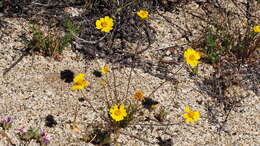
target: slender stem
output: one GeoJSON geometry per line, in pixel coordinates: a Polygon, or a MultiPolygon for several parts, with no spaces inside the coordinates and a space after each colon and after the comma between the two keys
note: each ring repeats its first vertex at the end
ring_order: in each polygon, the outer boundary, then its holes
{"type": "Polygon", "coordinates": [[[84,91],[80,90],[82,95],[83,95],[85,99],[91,107],[97,114],[98,112],[91,103],[83,92],[84,91]]]}
{"type": "MultiPolygon", "coordinates": [[[[133,69],[134,71],[134,67],[135,61],[133,57],[132,59],[132,63],[130,73],[128,80],[127,89],[125,94],[124,99],[129,99],[127,98],[126,98],[128,94],[131,81],[132,75],[133,69]]],[[[140,42],[141,41],[138,41],[137,45],[134,50],[135,51],[134,54],[137,55],[139,55],[137,53],[140,42]]],[[[130,46],[128,47],[132,49],[130,46]]]]}
{"type": "Polygon", "coordinates": [[[138,0],[134,0],[121,7],[116,10],[119,11],[120,11],[134,3],[135,1],[139,1],[138,0]]]}
{"type": "MultiPolygon", "coordinates": [[[[106,82],[108,86],[108,90],[111,91],[112,91],[112,89],[110,85],[110,83],[107,75],[105,81],[106,82]]],[[[109,92],[110,99],[112,99],[112,94],[113,93],[109,92]]]]}
{"type": "Polygon", "coordinates": [[[115,73],[113,69],[112,71],[113,77],[114,82],[113,80],[114,88],[114,96],[117,102],[118,104],[119,102],[117,94],[116,81],[115,73]]]}
{"type": "Polygon", "coordinates": [[[15,64],[16,66],[23,58],[29,54],[29,52],[24,52],[21,57],[19,57],[17,61],[16,61],[12,64],[11,65],[11,66],[5,69],[4,68],[3,75],[4,77],[14,66],[15,68],[15,64]]]}
{"type": "Polygon", "coordinates": [[[76,111],[74,117],[73,123],[75,123],[77,118],[78,112],[80,110],[80,106],[81,105],[77,104],[76,111]]]}
{"type": "Polygon", "coordinates": [[[104,90],[106,100],[107,106],[108,109],[110,107],[110,103],[109,102],[107,93],[106,88],[106,82],[105,80],[105,85],[102,87],[104,90]]]}
{"type": "Polygon", "coordinates": [[[132,75],[133,67],[131,67],[130,74],[128,80],[128,82],[126,92],[124,98],[125,100],[127,96],[129,91],[129,87],[131,82],[132,75]]]}
{"type": "MultiPolygon", "coordinates": [[[[98,112],[91,103],[81,89],[81,94],[83,95],[85,99],[91,107],[97,114],[98,112]]],[[[104,120],[109,122],[109,120],[103,115],[100,117],[104,120]]]]}
{"type": "MultiPolygon", "coordinates": [[[[148,97],[150,97],[161,87],[167,82],[167,80],[163,82],[159,85],[159,86],[148,95],[148,97]]],[[[183,67],[183,65],[174,73],[172,74],[174,74],[178,73],[183,67]]]]}

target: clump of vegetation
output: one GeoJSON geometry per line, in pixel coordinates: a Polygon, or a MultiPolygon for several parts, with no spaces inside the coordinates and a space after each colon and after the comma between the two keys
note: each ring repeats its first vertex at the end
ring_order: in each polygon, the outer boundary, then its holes
{"type": "Polygon", "coordinates": [[[3,129],[3,130],[7,130],[11,128],[13,120],[11,117],[8,117],[0,121],[0,127],[4,128],[3,129]]]}
{"type": "MultiPolygon", "coordinates": [[[[232,95],[232,97],[227,95],[228,90],[236,86],[243,88],[242,82],[248,78],[242,73],[242,69],[257,70],[257,65],[253,62],[257,62],[259,56],[257,51],[260,43],[258,19],[254,21],[255,17],[250,11],[246,11],[250,17],[245,16],[242,8],[240,7],[239,2],[232,1],[232,2],[238,11],[234,11],[223,7],[224,6],[216,2],[216,7],[212,7],[212,5],[205,5],[204,13],[209,15],[192,14],[202,21],[206,23],[200,37],[194,40],[190,45],[200,51],[201,55],[201,60],[212,65],[214,69],[214,71],[209,78],[205,78],[203,82],[199,83],[203,92],[212,97],[213,101],[206,104],[210,116],[212,116],[210,121],[216,122],[220,131],[221,131],[228,120],[231,111],[233,111],[236,107],[240,106],[242,102],[246,97],[241,95],[238,96],[232,95]],[[223,111],[224,120],[219,120],[220,117],[213,113],[218,113],[223,111]]],[[[254,4],[248,1],[248,10],[254,4]]],[[[251,80],[253,85],[258,81],[251,80]]]]}
{"type": "Polygon", "coordinates": [[[45,132],[40,130],[39,128],[33,129],[31,126],[29,129],[25,131],[24,128],[19,129],[19,132],[17,134],[21,140],[26,141],[36,140],[36,142],[40,143],[41,146],[45,146],[49,144],[50,142],[45,132]]]}
{"type": "MultiPolygon", "coordinates": [[[[97,126],[93,127],[94,130],[88,134],[83,135],[82,139],[87,142],[91,142],[95,144],[109,144],[116,143],[118,137],[122,130],[138,123],[140,119],[144,118],[144,114],[146,109],[150,112],[155,112],[159,103],[159,102],[152,99],[152,95],[168,81],[162,82],[159,86],[154,89],[150,94],[146,95],[144,91],[140,90],[136,90],[134,93],[130,94],[130,90],[131,82],[132,78],[133,68],[131,69],[127,84],[126,90],[122,96],[122,91],[119,92],[117,88],[117,77],[114,70],[112,70],[112,77],[110,77],[111,71],[109,66],[103,66],[98,70],[94,71],[95,81],[89,81],[85,79],[85,75],[81,73],[75,76],[73,80],[74,84],[71,89],[73,91],[80,91],[80,92],[95,113],[101,115],[102,122],[97,126]],[[99,83],[100,89],[95,88],[91,87],[91,89],[95,89],[95,94],[94,98],[102,98],[105,103],[102,108],[98,108],[94,106],[83,90],[88,87],[96,85],[94,84],[99,83]],[[100,91],[103,91],[103,94],[100,94],[100,91]],[[110,137],[115,134],[114,138],[110,137]],[[105,95],[101,97],[100,95],[105,95]],[[98,109],[103,109],[101,111],[98,109]]],[[[189,124],[195,124],[200,118],[200,111],[191,110],[190,107],[186,106],[183,115],[183,121],[189,124]]],[[[187,52],[185,53],[188,61],[186,62],[192,67],[196,67],[199,62],[199,58],[191,55],[198,55],[198,51],[192,50],[192,52],[187,54],[187,52]]],[[[164,108],[160,108],[159,112],[154,114],[154,121],[161,123],[167,120],[166,119],[167,113],[164,108]]],[[[76,118],[74,119],[73,124],[77,123],[76,118]]],[[[132,136],[131,134],[128,136],[132,136]]]]}
{"type": "MultiPolygon", "coordinates": [[[[100,126],[96,127],[91,133],[92,134],[83,135],[82,139],[88,142],[91,142],[97,144],[107,144],[116,143],[118,137],[121,132],[121,129],[127,128],[131,125],[135,125],[144,116],[145,110],[149,109],[149,112],[154,112],[159,102],[152,99],[152,95],[168,81],[164,81],[149,94],[145,96],[145,92],[141,90],[137,90],[129,96],[133,70],[134,69],[132,66],[128,80],[126,90],[122,95],[122,91],[119,92],[117,88],[117,78],[115,74],[114,70],[112,70],[112,77],[108,77],[111,71],[109,66],[103,66],[98,70],[94,70],[95,81],[93,82],[98,82],[101,89],[97,89],[93,92],[98,92],[94,97],[101,94],[97,91],[103,91],[104,97],[100,97],[105,101],[105,106],[98,109],[105,109],[100,111],[93,105],[91,100],[87,96],[84,92],[83,89],[90,86],[94,86],[92,82],[85,79],[85,74],[81,73],[75,76],[73,80],[74,84],[71,88],[72,91],[79,91],[96,114],[101,114],[101,118],[104,122],[100,122],[100,126]],[[113,133],[115,137],[112,141],[111,136],[113,133]]],[[[96,28],[102,32],[108,33],[113,30],[113,27],[116,22],[108,16],[106,16],[96,20],[96,28]]],[[[199,63],[200,55],[198,52],[190,48],[188,48],[184,53],[185,58],[187,64],[191,66],[191,68],[196,68],[199,63]]],[[[183,116],[185,122],[194,124],[196,122],[200,119],[200,115],[199,111],[193,111],[188,107],[186,107],[183,116]]],[[[158,114],[155,114],[155,121],[163,122],[166,118],[167,112],[161,108],[158,114]]],[[[144,22],[148,19],[148,12],[144,10],[139,10],[137,14],[141,21],[144,22]]],[[[74,126],[76,122],[76,113],[75,118],[73,122],[74,126]]],[[[175,74],[181,69],[180,68],[175,74]]],[[[96,89],[92,87],[91,89],[96,89]]],[[[137,53],[137,50],[134,51],[137,53]]]]}
{"type": "Polygon", "coordinates": [[[257,49],[259,47],[260,39],[258,32],[253,29],[251,28],[253,27],[247,27],[245,32],[244,33],[239,29],[231,30],[226,26],[219,25],[215,24],[215,29],[211,29],[210,27],[203,37],[204,38],[200,47],[204,48],[203,49],[203,51],[206,55],[205,58],[211,63],[215,63],[220,61],[221,56],[227,56],[231,55],[230,53],[234,54],[234,55],[244,63],[247,59],[253,55],[253,54],[257,49]]]}
{"type": "Polygon", "coordinates": [[[79,32],[79,27],[76,27],[73,23],[69,18],[66,18],[63,23],[66,29],[64,35],[60,35],[60,33],[57,27],[52,28],[46,33],[41,26],[36,24],[37,23],[31,22],[30,25],[29,30],[30,30],[32,34],[32,38],[31,39],[23,38],[23,41],[27,47],[28,50],[38,53],[45,56],[50,56],[59,59],[62,52],[69,44],[73,39],[75,35],[79,32]]]}
{"type": "MultiPolygon", "coordinates": [[[[152,98],[154,93],[168,81],[164,81],[149,94],[145,91],[139,89],[130,91],[134,68],[132,65],[128,81],[126,84],[125,91],[119,91],[117,86],[124,86],[116,82],[118,78],[115,74],[115,70],[106,65],[93,71],[94,77],[94,81],[90,80],[86,80],[84,73],[80,73],[74,77],[74,73],[68,70],[61,72],[61,79],[68,83],[73,82],[72,91],[79,91],[83,97],[82,102],[86,101],[92,109],[102,120],[97,125],[93,126],[93,130],[86,135],[82,135],[82,139],[87,142],[100,145],[108,145],[116,143],[120,134],[125,134],[148,143],[150,142],[133,135],[124,133],[123,129],[130,128],[146,118],[145,112],[154,113],[153,121],[159,122],[159,126],[167,126],[173,123],[167,123],[167,110],[162,107],[158,109],[160,103],[152,98]],[[106,103],[101,108],[97,108],[87,96],[84,89],[90,87],[88,90],[95,90],[93,96],[101,99],[106,103]],[[94,84],[99,84],[98,89],[94,88],[94,84]]],[[[148,40],[148,47],[140,51],[136,50],[131,54],[126,56],[133,60],[140,54],[149,48],[151,41],[151,33],[148,28],[148,24],[146,21],[149,17],[149,11],[144,9],[132,8],[142,2],[136,0],[119,2],[115,0],[110,1],[104,0],[97,1],[85,0],[86,16],[89,16],[88,9],[92,12],[92,6],[101,8],[103,13],[108,6],[112,9],[101,16],[95,16],[95,21],[91,20],[90,26],[96,31],[90,33],[86,30],[87,37],[90,34],[100,39],[93,41],[83,39],[84,34],[77,36],[80,31],[79,27],[75,26],[69,18],[64,19],[65,34],[61,34],[59,28],[55,26],[46,32],[42,26],[33,22],[30,25],[29,29],[32,35],[31,38],[22,38],[25,44],[30,52],[37,53],[44,56],[50,56],[59,59],[64,49],[75,38],[87,44],[96,45],[95,47],[103,49],[104,48],[113,49],[114,40],[118,38],[132,42],[139,39],[136,34],[141,35],[146,34],[146,37],[141,40],[142,43],[148,40]],[[105,45],[99,42],[106,40],[105,45]],[[130,16],[123,16],[128,13],[130,16]]],[[[231,28],[232,25],[229,19],[222,17],[221,22],[213,18],[209,18],[210,22],[207,28],[200,39],[191,44],[191,48],[186,49],[184,53],[184,57],[187,64],[194,74],[198,73],[199,64],[201,59],[213,64],[217,71],[214,75],[214,80],[217,93],[217,100],[224,104],[224,109],[227,114],[225,119],[220,128],[222,128],[227,119],[230,112],[242,100],[236,100],[228,98],[224,95],[225,90],[232,85],[225,85],[224,75],[225,66],[225,61],[232,65],[232,61],[244,63],[253,55],[259,47],[260,40],[259,35],[260,29],[259,25],[248,25],[243,29],[236,27],[231,28]]],[[[50,143],[49,139],[47,138],[46,133],[38,128],[34,129],[30,127],[27,131],[20,129],[18,135],[21,141],[27,141],[35,140],[42,145],[46,145],[50,143]]],[[[185,106],[182,113],[183,123],[194,124],[201,119],[201,113],[196,110],[191,110],[190,106],[185,106]]],[[[11,129],[12,119],[8,118],[0,121],[0,126],[5,130],[11,129]]],[[[48,115],[45,120],[48,127],[54,127],[57,123],[52,115],[48,115]]],[[[0,3],[0,11],[4,11],[8,9],[5,5],[11,5],[11,1],[5,0],[0,3]]],[[[158,136],[159,145],[172,145],[171,139],[164,140],[158,136]]],[[[75,116],[73,123],[73,128],[78,129],[77,124],[77,110],[75,116]]],[[[165,0],[158,3],[164,3],[164,8],[173,4],[169,1],[165,0]]],[[[125,42],[121,40],[124,49],[117,51],[124,55],[125,42]]],[[[175,75],[182,67],[173,74],[175,75]]],[[[44,7],[54,7],[48,5],[44,7]]],[[[108,55],[110,50],[106,50],[108,55]]],[[[136,62],[130,62],[134,65],[136,62]]]]}

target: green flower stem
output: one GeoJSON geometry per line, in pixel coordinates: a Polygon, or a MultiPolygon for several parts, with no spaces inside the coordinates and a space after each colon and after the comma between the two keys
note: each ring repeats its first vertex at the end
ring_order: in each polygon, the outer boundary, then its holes
{"type": "Polygon", "coordinates": [[[192,73],[196,75],[197,73],[198,75],[198,66],[194,67],[196,68],[192,68],[192,73]]]}

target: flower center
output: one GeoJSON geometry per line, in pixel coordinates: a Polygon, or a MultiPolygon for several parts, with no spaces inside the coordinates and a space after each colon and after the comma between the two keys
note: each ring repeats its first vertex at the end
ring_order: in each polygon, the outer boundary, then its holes
{"type": "Polygon", "coordinates": [[[190,55],[189,58],[191,60],[195,60],[195,56],[194,55],[190,55]]]}
{"type": "Polygon", "coordinates": [[[108,25],[109,24],[105,21],[103,22],[101,22],[101,26],[103,27],[107,27],[108,25]]]}
{"type": "Polygon", "coordinates": [[[189,112],[188,115],[190,118],[194,119],[195,114],[193,112],[189,112]]]}
{"type": "Polygon", "coordinates": [[[82,80],[77,82],[76,81],[76,85],[81,85],[85,82],[82,80]]]}
{"type": "Polygon", "coordinates": [[[138,92],[137,92],[135,96],[137,99],[141,99],[143,97],[142,93],[138,92]]]}
{"type": "Polygon", "coordinates": [[[119,110],[117,110],[114,112],[116,116],[120,116],[121,115],[121,111],[119,110]]]}

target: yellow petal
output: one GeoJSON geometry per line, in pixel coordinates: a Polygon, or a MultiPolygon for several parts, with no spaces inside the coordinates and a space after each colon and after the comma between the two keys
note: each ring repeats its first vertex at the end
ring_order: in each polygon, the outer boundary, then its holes
{"type": "Polygon", "coordinates": [[[184,110],[186,110],[184,111],[188,113],[189,111],[190,113],[190,108],[187,106],[186,105],[184,110]]]}
{"type": "Polygon", "coordinates": [[[73,80],[74,83],[76,83],[80,81],[83,81],[84,80],[84,76],[86,76],[82,73],[78,74],[73,80]]]}
{"type": "Polygon", "coordinates": [[[101,21],[99,20],[97,20],[96,23],[96,29],[102,29],[101,21]]]}
{"type": "Polygon", "coordinates": [[[81,85],[75,85],[73,86],[72,86],[71,90],[73,91],[82,89],[85,88],[81,85]]]}
{"type": "Polygon", "coordinates": [[[88,81],[84,81],[82,86],[85,86],[83,87],[88,86],[88,81]]]}
{"type": "Polygon", "coordinates": [[[183,113],[183,118],[188,119],[189,117],[187,113],[185,113],[184,115],[183,113]]]}
{"type": "Polygon", "coordinates": [[[190,118],[188,118],[184,121],[187,123],[191,123],[192,119],[190,118]]]}

